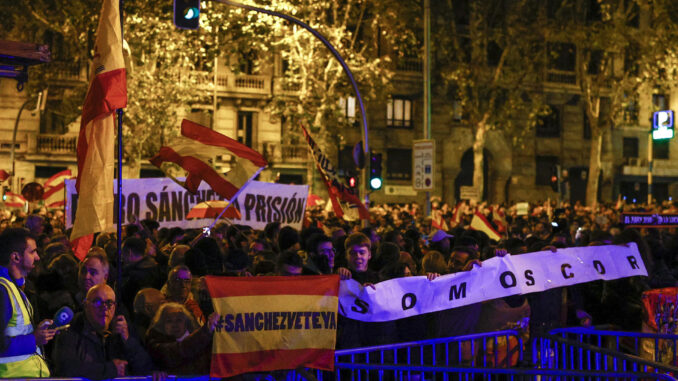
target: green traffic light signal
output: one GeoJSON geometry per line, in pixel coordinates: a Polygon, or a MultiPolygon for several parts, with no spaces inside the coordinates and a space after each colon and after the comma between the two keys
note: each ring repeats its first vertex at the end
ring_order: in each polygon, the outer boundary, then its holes
{"type": "Polygon", "coordinates": [[[200,0],[174,0],[174,12],[173,17],[174,23],[178,28],[187,29],[192,29],[194,30],[199,28],[200,0]]]}
{"type": "Polygon", "coordinates": [[[382,175],[382,153],[372,153],[370,156],[370,168],[369,177],[370,175],[369,183],[371,190],[377,190],[381,188],[383,184],[382,175]]]}

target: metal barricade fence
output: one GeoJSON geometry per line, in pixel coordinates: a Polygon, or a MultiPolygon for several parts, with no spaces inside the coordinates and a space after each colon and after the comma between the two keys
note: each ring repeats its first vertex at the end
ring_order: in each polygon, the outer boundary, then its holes
{"type": "MultiPolygon", "coordinates": [[[[335,372],[306,369],[242,375],[241,379],[247,381],[325,381],[340,380],[363,381],[417,381],[480,380],[529,380],[542,381],[546,379],[609,380],[643,379],[676,380],[673,376],[678,374],[678,367],[668,365],[642,358],[634,353],[629,353],[628,348],[634,348],[636,352],[640,351],[642,339],[651,339],[657,343],[671,339],[675,350],[676,336],[571,328],[551,331],[551,334],[533,337],[529,349],[532,356],[525,356],[523,339],[519,331],[509,330],[396,344],[341,350],[335,351],[335,372]],[[622,338],[633,338],[629,347],[623,342],[622,338]]],[[[167,380],[188,380],[207,381],[212,379],[206,375],[194,376],[170,376],[167,380]]],[[[115,380],[152,380],[152,377],[122,377],[115,380]]],[[[56,378],[51,380],[74,381],[78,378],[56,378]]]]}
{"type": "Polygon", "coordinates": [[[549,333],[563,338],[593,345],[641,357],[648,360],[678,367],[678,358],[676,350],[678,343],[678,335],[672,334],[666,334],[604,330],[592,328],[578,327],[571,327],[552,330],[549,333]]]}
{"type": "Polygon", "coordinates": [[[615,335],[611,333],[626,334],[630,337],[644,335],[639,333],[604,331],[607,335],[596,335],[593,330],[581,331],[577,329],[570,330],[555,330],[548,334],[533,337],[531,348],[532,363],[540,369],[571,370],[602,372],[632,372],[648,374],[657,374],[678,375],[678,367],[657,362],[643,358],[638,355],[624,350],[621,339],[622,335],[615,335]],[[605,336],[609,337],[614,346],[609,348],[605,336]]]}

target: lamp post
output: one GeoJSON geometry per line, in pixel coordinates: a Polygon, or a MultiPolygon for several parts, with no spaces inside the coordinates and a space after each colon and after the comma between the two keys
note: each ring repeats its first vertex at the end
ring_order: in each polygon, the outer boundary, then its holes
{"type": "Polygon", "coordinates": [[[12,139],[12,143],[10,151],[10,159],[12,166],[11,173],[10,188],[12,192],[16,191],[15,187],[16,183],[15,156],[16,137],[21,116],[24,110],[28,104],[35,101],[36,103],[36,109],[32,112],[44,111],[45,104],[47,95],[47,89],[38,94],[37,99],[33,97],[29,97],[21,106],[16,117],[13,132],[12,139]]]}
{"type": "MultiPolygon", "coordinates": [[[[356,95],[361,114],[363,128],[362,133],[362,139],[364,143],[363,150],[365,157],[365,163],[370,163],[370,153],[368,139],[368,129],[366,115],[363,101],[356,82],[350,69],[345,61],[329,41],[322,36],[319,32],[300,20],[288,15],[266,9],[239,3],[228,0],[212,0],[217,2],[245,9],[251,11],[262,13],[282,18],[302,27],[311,33],[327,47],[341,65],[349,79],[356,95]]],[[[361,181],[362,186],[360,188],[361,197],[364,197],[364,201],[367,207],[369,200],[367,189],[368,185],[367,176],[367,172],[364,167],[362,170],[361,181]]]]}

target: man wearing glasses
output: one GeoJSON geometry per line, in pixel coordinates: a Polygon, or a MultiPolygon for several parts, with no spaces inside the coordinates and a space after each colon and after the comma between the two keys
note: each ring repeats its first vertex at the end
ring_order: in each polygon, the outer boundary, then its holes
{"type": "Polygon", "coordinates": [[[55,336],[55,329],[49,329],[52,320],[44,320],[34,330],[31,320],[33,316],[33,309],[22,289],[25,283],[25,279],[37,264],[39,257],[35,240],[25,228],[10,228],[3,231],[0,235],[0,333],[0,378],[22,378],[49,377],[50,374],[39,347],[50,341],[55,336]]]}
{"type": "Polygon", "coordinates": [[[161,290],[167,301],[182,304],[190,311],[195,319],[200,325],[204,324],[206,320],[200,308],[191,291],[192,285],[192,275],[188,267],[180,265],[175,267],[169,272],[167,281],[161,290]]]}
{"type": "Polygon", "coordinates": [[[152,360],[136,338],[130,336],[125,318],[121,315],[116,315],[116,297],[111,287],[105,284],[94,285],[88,292],[84,304],[84,312],[76,314],[69,328],[57,337],[54,353],[54,360],[57,375],[61,377],[79,377],[91,379],[107,379],[132,375],[148,375],[153,369],[152,360]]]}

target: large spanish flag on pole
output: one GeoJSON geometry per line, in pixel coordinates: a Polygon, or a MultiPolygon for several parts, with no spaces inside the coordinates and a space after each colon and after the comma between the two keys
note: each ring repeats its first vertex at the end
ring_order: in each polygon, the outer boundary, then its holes
{"type": "MultiPolygon", "coordinates": [[[[98,24],[93,60],[90,75],[90,84],[83,107],[77,150],[78,171],[76,185],[79,196],[78,206],[71,236],[72,241],[78,239],[73,245],[79,249],[89,249],[94,232],[113,231],[113,210],[114,206],[113,183],[115,160],[114,153],[116,121],[115,110],[126,106],[127,102],[126,75],[122,47],[119,0],[104,0],[98,24]]],[[[85,253],[75,252],[79,256],[85,253]]]]}
{"type": "Polygon", "coordinates": [[[325,370],[333,370],[336,339],[339,277],[335,275],[290,277],[277,276],[265,277],[221,277],[207,276],[206,281],[216,312],[221,316],[214,335],[211,368],[211,377],[228,377],[247,372],[257,372],[308,367],[325,370]]]}

